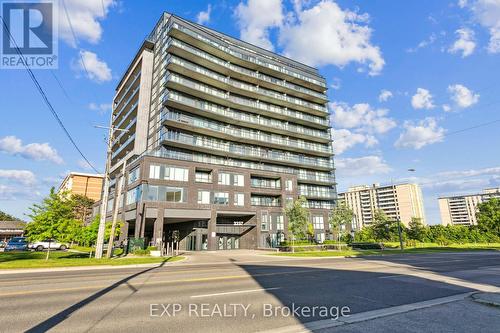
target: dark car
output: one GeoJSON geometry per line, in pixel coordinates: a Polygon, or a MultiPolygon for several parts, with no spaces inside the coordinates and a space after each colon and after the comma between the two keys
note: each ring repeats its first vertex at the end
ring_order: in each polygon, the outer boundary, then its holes
{"type": "Polygon", "coordinates": [[[27,251],[28,249],[28,243],[25,237],[12,237],[8,242],[5,248],[5,251],[27,251]]]}

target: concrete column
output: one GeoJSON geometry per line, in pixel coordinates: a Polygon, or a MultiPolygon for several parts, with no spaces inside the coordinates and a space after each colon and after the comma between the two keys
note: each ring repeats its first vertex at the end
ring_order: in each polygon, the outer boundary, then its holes
{"type": "Polygon", "coordinates": [[[197,251],[201,251],[202,249],[202,229],[200,228],[196,228],[196,233],[195,231],[196,237],[195,248],[197,251]]]}
{"type": "Polygon", "coordinates": [[[154,233],[153,231],[154,244],[159,247],[161,243],[163,238],[163,234],[164,214],[164,209],[160,207],[157,210],[157,217],[154,223],[154,233]]]}
{"type": "Polygon", "coordinates": [[[136,212],[136,217],[134,234],[134,238],[143,237],[144,233],[144,218],[143,205],[144,204],[140,203],[137,205],[136,212]],[[142,237],[141,235],[142,232],[142,237]]]}
{"type": "Polygon", "coordinates": [[[215,208],[212,208],[211,213],[211,217],[209,221],[208,222],[208,250],[213,251],[218,249],[218,246],[216,234],[216,228],[217,212],[215,208]]]}
{"type": "Polygon", "coordinates": [[[128,238],[129,222],[127,221],[125,221],[121,230],[119,238],[119,241],[122,241],[128,238]]]}

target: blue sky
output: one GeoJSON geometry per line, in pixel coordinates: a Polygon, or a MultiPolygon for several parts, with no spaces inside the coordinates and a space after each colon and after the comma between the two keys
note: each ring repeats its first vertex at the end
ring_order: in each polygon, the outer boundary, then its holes
{"type": "MultiPolygon", "coordinates": [[[[500,65],[500,0],[440,1],[288,1],[284,0],[202,1],[160,1],[64,0],[77,38],[75,43],[62,5],[59,1],[59,68],[55,70],[34,70],[35,74],[67,127],[85,154],[100,171],[104,169],[105,147],[104,141],[105,131],[93,128],[94,124],[105,125],[109,122],[110,107],[116,83],[144,38],[164,10],[318,67],[328,83],[335,142],[338,188],[341,192],[352,185],[411,180],[422,184],[428,223],[439,223],[437,196],[473,192],[500,185],[500,122],[476,128],[471,128],[500,118],[500,84],[498,76],[500,65]],[[81,57],[85,62],[89,75],[82,69],[81,57]],[[408,168],[417,170],[410,174],[408,168]]],[[[0,209],[22,218],[31,204],[38,201],[70,171],[90,172],[56,123],[24,70],[0,70],[1,100],[0,145],[0,209]]]]}

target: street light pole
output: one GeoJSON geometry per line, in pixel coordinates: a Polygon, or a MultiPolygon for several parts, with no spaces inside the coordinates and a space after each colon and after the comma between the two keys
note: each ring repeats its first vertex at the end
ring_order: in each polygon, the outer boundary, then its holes
{"type": "Polygon", "coordinates": [[[105,234],[105,228],[107,208],[108,201],[109,195],[109,173],[111,165],[112,147],[114,138],[114,134],[116,130],[126,132],[129,130],[118,129],[111,125],[110,127],[100,126],[93,126],[97,128],[109,129],[108,136],[107,151],[107,155],[105,171],[104,178],[104,185],[103,194],[101,200],[100,220],[99,224],[97,240],[96,245],[95,258],[101,259],[103,255],[104,240],[105,234]]]}

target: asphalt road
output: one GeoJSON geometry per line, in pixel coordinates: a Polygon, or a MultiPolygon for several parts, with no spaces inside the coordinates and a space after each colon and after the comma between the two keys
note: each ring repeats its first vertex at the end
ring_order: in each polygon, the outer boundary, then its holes
{"type": "Polygon", "coordinates": [[[451,253],[357,258],[333,258],[307,259],[272,257],[247,251],[204,253],[193,254],[186,262],[171,263],[162,267],[105,269],[58,272],[0,274],[0,332],[42,331],[71,332],[103,331],[110,332],[251,332],[268,330],[327,318],[408,304],[477,290],[494,291],[500,287],[500,253],[490,252],[451,253]]]}

